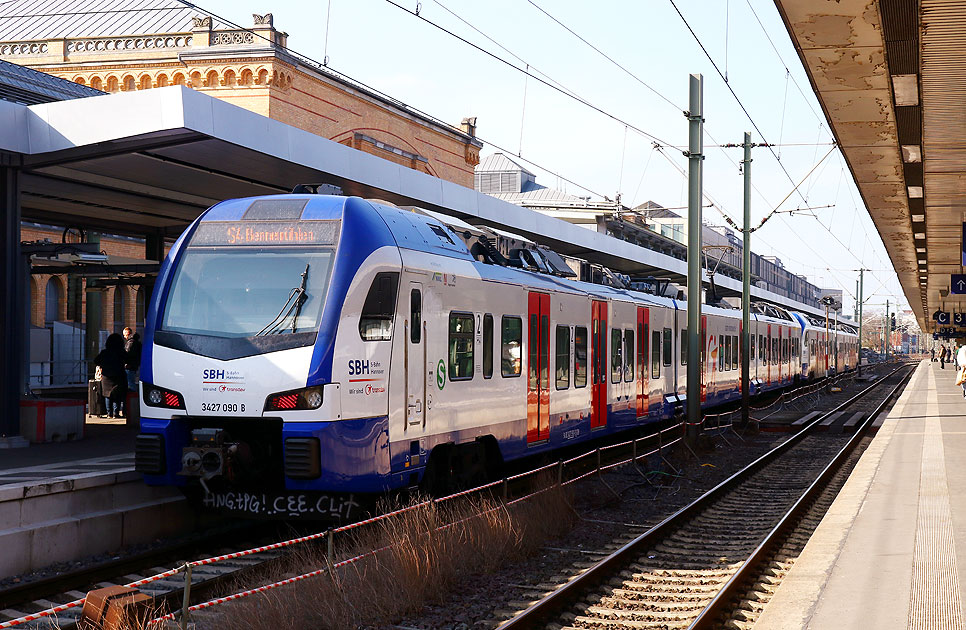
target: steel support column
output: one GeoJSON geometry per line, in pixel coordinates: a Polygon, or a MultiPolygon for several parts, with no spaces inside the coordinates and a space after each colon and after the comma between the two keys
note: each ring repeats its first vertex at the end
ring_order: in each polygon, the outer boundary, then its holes
{"type": "Polygon", "coordinates": [[[693,440],[700,429],[701,416],[701,353],[702,255],[702,172],[703,150],[703,77],[699,74],[691,74],[689,82],[689,145],[688,247],[687,259],[688,269],[687,299],[688,345],[687,394],[686,399],[687,409],[688,437],[693,440]]]}
{"type": "Polygon", "coordinates": [[[857,375],[861,377],[861,365],[862,357],[861,353],[862,347],[862,338],[863,326],[862,322],[863,314],[863,298],[864,268],[859,268],[859,279],[857,307],[858,331],[858,350],[857,371],[857,375]]]}
{"type": "Polygon", "coordinates": [[[743,196],[744,208],[743,225],[742,288],[742,324],[741,347],[741,423],[746,426],[750,419],[750,307],[751,251],[751,152],[752,146],[750,133],[745,131],[743,145],[744,153],[742,162],[743,172],[743,196]]]}
{"type": "Polygon", "coordinates": [[[24,392],[25,376],[24,371],[26,326],[25,315],[25,301],[29,301],[29,294],[25,295],[27,287],[24,282],[20,242],[21,238],[20,171],[18,167],[0,164],[0,213],[2,217],[2,228],[0,232],[0,322],[0,447],[26,446],[26,442],[20,435],[20,399],[24,392]]]}

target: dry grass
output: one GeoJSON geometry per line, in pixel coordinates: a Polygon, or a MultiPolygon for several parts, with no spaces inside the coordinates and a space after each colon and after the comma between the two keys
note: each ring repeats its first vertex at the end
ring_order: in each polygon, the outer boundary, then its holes
{"type": "MultiPolygon", "coordinates": [[[[488,573],[528,555],[550,539],[561,536],[573,526],[574,516],[568,505],[564,491],[554,488],[519,504],[503,506],[485,498],[419,507],[394,518],[386,519],[357,536],[339,557],[349,557],[389,545],[386,550],[328,574],[262,593],[218,607],[217,628],[227,630],[282,630],[312,628],[340,630],[388,623],[405,615],[419,611],[424,604],[442,601],[461,579],[488,573]]],[[[326,564],[324,550],[316,547],[300,551],[299,563],[288,568],[288,576],[311,571],[326,564]]]]}

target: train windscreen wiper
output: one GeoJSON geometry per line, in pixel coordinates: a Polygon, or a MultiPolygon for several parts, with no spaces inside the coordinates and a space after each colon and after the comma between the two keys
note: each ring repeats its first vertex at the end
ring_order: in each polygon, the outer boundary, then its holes
{"type": "Polygon", "coordinates": [[[286,301],[279,312],[274,319],[258,332],[255,336],[261,336],[281,333],[283,329],[282,325],[289,316],[292,315],[292,321],[291,332],[296,332],[297,328],[297,321],[303,305],[307,298],[306,289],[307,277],[310,265],[306,264],[305,269],[301,274],[301,281],[299,286],[292,289],[286,301]]]}

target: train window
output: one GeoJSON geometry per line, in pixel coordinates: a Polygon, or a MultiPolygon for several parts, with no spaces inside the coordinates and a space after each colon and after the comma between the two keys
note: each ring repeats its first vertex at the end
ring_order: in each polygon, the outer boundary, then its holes
{"type": "Polygon", "coordinates": [[[681,332],[680,342],[681,352],[681,365],[687,365],[688,359],[689,338],[688,336],[687,329],[682,329],[681,332]]]}
{"type": "Polygon", "coordinates": [[[732,369],[732,364],[735,352],[735,350],[732,336],[725,336],[725,363],[724,370],[727,371],[732,369]]]}
{"type": "Polygon", "coordinates": [[[574,386],[577,388],[585,387],[587,382],[587,327],[575,327],[574,332],[574,386]]]}
{"type": "Polygon", "coordinates": [[[767,347],[764,335],[759,335],[759,358],[761,362],[766,362],[766,353],[767,347]]]}
{"type": "Polygon", "coordinates": [[[493,374],[493,343],[494,331],[493,316],[490,314],[485,314],[483,320],[483,329],[482,333],[483,349],[483,377],[486,379],[491,378],[493,374]]]}
{"type": "Polygon", "coordinates": [[[634,367],[635,363],[634,358],[634,331],[631,329],[624,329],[624,355],[625,359],[624,370],[624,380],[631,383],[634,379],[634,367]]]}
{"type": "Polygon", "coordinates": [[[473,358],[474,340],[474,318],[472,314],[460,313],[451,313],[449,317],[449,379],[452,381],[473,379],[474,366],[473,358]]]}
{"type": "Polygon", "coordinates": [[[411,295],[410,339],[412,344],[416,344],[420,343],[421,339],[422,324],[421,315],[421,290],[412,288],[411,295]]]}
{"type": "Polygon", "coordinates": [[[570,385],[570,330],[569,326],[557,326],[556,331],[556,354],[555,377],[557,389],[567,389],[570,385]]]}
{"type": "Polygon", "coordinates": [[[756,335],[750,333],[749,337],[750,349],[749,356],[752,360],[756,356],[755,353],[756,344],[755,343],[756,339],[756,335]]]}
{"type": "Polygon", "coordinates": [[[739,355],[739,341],[737,336],[732,336],[732,369],[738,369],[739,355]]]}
{"type": "Polygon", "coordinates": [[[619,383],[622,377],[623,359],[622,334],[619,329],[612,329],[611,336],[611,379],[612,383],[619,383]]]}
{"type": "Polygon", "coordinates": [[[672,365],[672,355],[673,351],[672,336],[672,330],[669,328],[664,328],[663,333],[663,365],[668,366],[672,365]]]}
{"type": "Polygon", "coordinates": [[[661,332],[656,330],[652,332],[651,343],[651,378],[660,378],[661,343],[661,332]]]}
{"type": "Polygon", "coordinates": [[[503,315],[501,325],[501,373],[503,377],[519,377],[521,373],[522,359],[522,318],[503,315]]]}
{"type": "Polygon", "coordinates": [[[718,368],[719,372],[724,370],[725,360],[725,345],[724,338],[721,334],[718,337],[718,368]]]}
{"type": "Polygon", "coordinates": [[[382,341],[391,339],[392,331],[393,315],[395,311],[397,287],[399,272],[382,272],[375,275],[360,315],[359,329],[361,337],[364,341],[382,341]]]}

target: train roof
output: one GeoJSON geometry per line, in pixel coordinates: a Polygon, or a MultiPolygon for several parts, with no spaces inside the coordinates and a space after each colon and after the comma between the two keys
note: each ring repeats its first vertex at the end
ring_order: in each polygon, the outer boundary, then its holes
{"type": "MultiPolygon", "coordinates": [[[[201,215],[199,222],[228,221],[291,221],[342,220],[348,212],[357,211],[365,215],[376,214],[386,223],[397,247],[451,258],[472,263],[483,281],[502,282],[551,291],[563,291],[607,299],[649,304],[683,311],[687,307],[671,298],[634,290],[582,281],[518,268],[480,262],[470,252],[465,242],[450,225],[433,215],[402,209],[377,200],[367,200],[357,197],[316,194],[287,194],[230,199],[214,205],[201,215]]],[[[741,318],[741,311],[702,304],[702,313],[741,318]]],[[[787,325],[797,322],[753,312],[754,319],[787,325]]]]}

